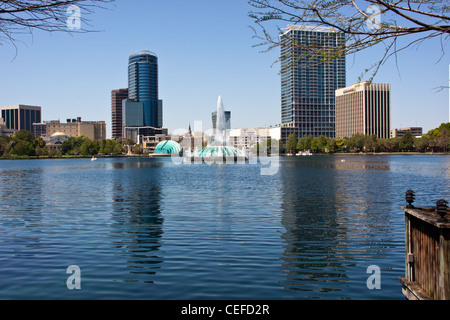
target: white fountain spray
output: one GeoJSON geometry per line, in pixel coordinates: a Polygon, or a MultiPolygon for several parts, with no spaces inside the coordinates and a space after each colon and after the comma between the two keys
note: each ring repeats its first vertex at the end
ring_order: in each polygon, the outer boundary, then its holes
{"type": "Polygon", "coordinates": [[[200,163],[205,162],[209,164],[215,163],[219,164],[228,163],[245,163],[249,158],[245,152],[233,146],[229,138],[229,133],[227,129],[225,113],[221,96],[219,96],[217,104],[216,129],[206,147],[198,148],[194,151],[193,156],[190,155],[188,161],[196,163],[200,163]]]}
{"type": "Polygon", "coordinates": [[[215,140],[222,143],[225,143],[226,133],[226,120],[225,113],[223,105],[222,97],[219,95],[218,101],[217,104],[217,112],[216,125],[216,129],[215,140]]]}

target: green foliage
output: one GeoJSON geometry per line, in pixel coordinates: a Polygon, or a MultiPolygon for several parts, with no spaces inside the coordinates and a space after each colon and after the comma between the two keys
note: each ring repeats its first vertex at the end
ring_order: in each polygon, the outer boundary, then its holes
{"type": "Polygon", "coordinates": [[[21,156],[34,156],[35,154],[35,149],[32,143],[28,141],[22,140],[20,140],[13,146],[12,151],[10,154],[21,156]]]}
{"type": "Polygon", "coordinates": [[[326,150],[325,151],[328,142],[327,138],[325,136],[321,135],[321,136],[313,138],[310,145],[312,151],[319,153],[325,152],[326,150]]]}
{"type": "Polygon", "coordinates": [[[402,138],[401,138],[399,143],[399,147],[401,151],[412,151],[415,143],[415,139],[411,134],[410,132],[406,132],[402,138]]]}
{"type": "Polygon", "coordinates": [[[33,133],[30,131],[25,130],[21,130],[17,132],[17,134],[12,138],[18,142],[23,141],[25,141],[31,143],[33,143],[34,139],[33,133]]]}
{"type": "Polygon", "coordinates": [[[313,139],[314,139],[312,135],[307,135],[309,136],[304,136],[298,140],[297,149],[301,151],[310,150],[311,150],[311,144],[313,139]]]}
{"type": "Polygon", "coordinates": [[[287,152],[292,153],[296,151],[311,151],[315,153],[331,153],[340,152],[363,153],[392,152],[447,152],[450,148],[450,123],[442,123],[439,128],[431,130],[420,138],[416,138],[407,132],[402,138],[389,138],[381,139],[374,135],[367,136],[362,134],[356,134],[350,137],[344,138],[328,138],[324,136],[314,137],[312,135],[300,137],[294,147],[294,142],[297,138],[293,133],[289,136],[286,145],[287,152]]]}
{"type": "Polygon", "coordinates": [[[445,130],[450,131],[450,122],[448,123],[443,123],[437,128],[431,130],[425,135],[430,136],[439,137],[443,129],[447,129],[445,130]]]}
{"type": "Polygon", "coordinates": [[[297,148],[297,138],[295,133],[293,133],[289,135],[286,143],[286,149],[288,153],[295,153],[297,148]]]}
{"type": "Polygon", "coordinates": [[[84,136],[80,137],[71,137],[66,141],[63,144],[61,148],[61,153],[64,155],[77,155],[88,156],[100,154],[115,155],[119,154],[125,151],[121,141],[109,140],[98,140],[94,141],[84,136]]]}
{"type": "Polygon", "coordinates": [[[94,141],[84,136],[80,137],[71,137],[63,143],[60,149],[48,149],[45,142],[42,137],[34,138],[33,134],[29,131],[22,130],[12,137],[0,137],[0,157],[3,159],[19,159],[33,157],[59,157],[63,155],[85,156],[89,156],[98,154],[117,155],[124,152],[124,148],[122,141],[106,140],[102,140],[94,141]]]}

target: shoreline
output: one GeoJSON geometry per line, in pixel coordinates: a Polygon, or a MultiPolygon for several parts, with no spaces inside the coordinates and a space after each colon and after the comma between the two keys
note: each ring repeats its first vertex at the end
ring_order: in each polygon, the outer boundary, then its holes
{"type": "MultiPolygon", "coordinates": [[[[450,155],[450,153],[439,152],[429,152],[425,153],[421,152],[392,152],[370,153],[332,153],[326,154],[322,153],[318,154],[314,154],[310,156],[301,156],[281,154],[280,157],[293,158],[303,158],[323,156],[377,156],[400,155],[442,155],[440,156],[450,155]]],[[[50,157],[46,156],[42,157],[36,156],[11,156],[9,157],[0,157],[0,161],[29,160],[45,160],[86,159],[91,159],[93,156],[70,156],[50,157]]],[[[153,154],[143,155],[130,155],[96,155],[95,157],[98,159],[125,158],[147,158],[151,159],[164,158],[168,157],[165,155],[157,155],[153,154]]]]}

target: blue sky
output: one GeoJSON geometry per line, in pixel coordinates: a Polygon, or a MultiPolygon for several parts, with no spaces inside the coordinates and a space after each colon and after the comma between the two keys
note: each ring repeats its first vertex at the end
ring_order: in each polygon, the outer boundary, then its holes
{"type": "MultiPolygon", "coordinates": [[[[111,90],[127,87],[127,68],[128,56],[135,51],[150,50],[159,56],[159,85],[160,97],[164,102],[164,126],[171,132],[177,129],[188,127],[189,122],[202,121],[204,131],[211,127],[210,113],[215,109],[218,96],[222,95],[225,109],[232,111],[232,127],[263,127],[280,123],[280,88],[279,65],[274,63],[278,56],[278,49],[264,54],[261,48],[254,47],[258,42],[253,36],[252,26],[253,22],[248,13],[251,9],[246,0],[170,0],[160,1],[138,0],[116,0],[115,5],[108,10],[99,10],[90,17],[92,28],[100,32],[80,34],[34,32],[33,36],[25,35],[18,36],[17,51],[9,42],[0,46],[0,105],[25,104],[43,106],[43,120],[64,120],[80,116],[85,120],[93,121],[102,120],[107,121],[109,137],[111,118],[111,90]]],[[[392,127],[422,126],[427,131],[449,121],[449,89],[438,92],[435,88],[448,85],[450,60],[448,51],[443,57],[440,41],[434,40],[401,52],[397,58],[398,69],[394,59],[389,60],[381,69],[374,81],[392,84],[392,127]]],[[[376,49],[362,52],[347,59],[347,86],[355,83],[362,71],[378,59],[380,51],[376,49]]]]}

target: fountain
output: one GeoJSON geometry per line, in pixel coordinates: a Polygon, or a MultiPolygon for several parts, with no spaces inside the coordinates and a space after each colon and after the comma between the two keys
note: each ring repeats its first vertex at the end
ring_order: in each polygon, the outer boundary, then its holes
{"type": "Polygon", "coordinates": [[[217,163],[231,163],[244,162],[248,160],[248,156],[246,152],[233,146],[232,145],[229,140],[228,131],[226,127],[226,121],[222,98],[220,95],[217,104],[217,112],[216,129],[211,140],[205,148],[197,148],[193,153],[189,153],[188,157],[189,157],[188,161],[194,162],[217,163]]]}

